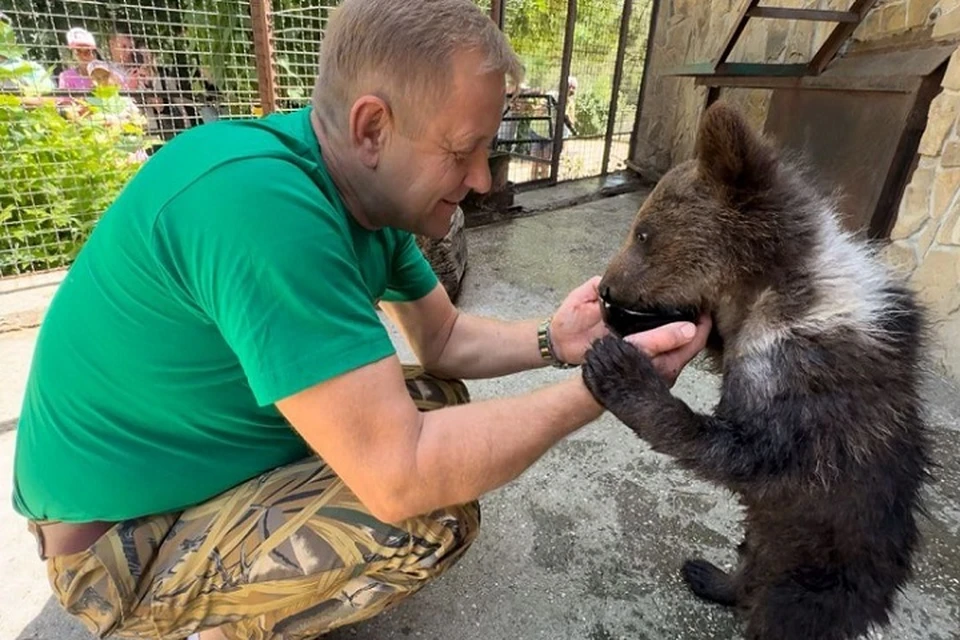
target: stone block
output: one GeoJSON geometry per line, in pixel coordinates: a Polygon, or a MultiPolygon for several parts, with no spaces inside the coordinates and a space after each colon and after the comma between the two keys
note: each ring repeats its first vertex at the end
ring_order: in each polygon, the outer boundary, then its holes
{"type": "Polygon", "coordinates": [[[900,240],[890,243],[884,249],[882,253],[885,260],[896,269],[907,276],[913,273],[919,263],[918,257],[915,249],[909,242],[900,240]]]}
{"type": "Polygon", "coordinates": [[[934,315],[934,319],[941,319],[955,312],[960,306],[960,256],[960,250],[955,248],[934,246],[928,253],[913,274],[912,281],[919,292],[922,300],[927,304],[934,315]]]}
{"type": "Polygon", "coordinates": [[[941,82],[941,86],[945,89],[950,90],[960,90],[960,49],[952,54],[946,71],[944,77],[941,82]]]}
{"type": "Polygon", "coordinates": [[[789,31],[787,24],[782,21],[776,21],[771,26],[767,35],[765,57],[767,61],[773,62],[781,60],[786,48],[786,43],[789,31]]]}
{"type": "Polygon", "coordinates": [[[956,34],[960,33],[960,2],[954,0],[941,2],[941,15],[936,21],[931,36],[935,39],[947,38],[956,34]]]}
{"type": "Polygon", "coordinates": [[[882,23],[883,9],[875,7],[858,26],[854,33],[853,38],[859,41],[870,41],[876,39],[882,30],[882,23]]]}
{"type": "Polygon", "coordinates": [[[960,169],[945,169],[938,173],[935,180],[932,199],[932,208],[930,212],[931,216],[936,220],[940,220],[946,213],[954,199],[960,184],[960,169]]]}
{"type": "Polygon", "coordinates": [[[938,363],[948,375],[952,376],[956,380],[960,380],[960,313],[952,313],[938,323],[938,334],[937,338],[938,346],[936,350],[938,363]]]}
{"type": "Polygon", "coordinates": [[[941,159],[941,166],[948,168],[956,167],[960,166],[960,140],[952,140],[947,143],[943,151],[941,159]]]}
{"type": "Polygon", "coordinates": [[[940,154],[946,136],[953,128],[956,120],[960,98],[959,94],[945,92],[938,95],[932,102],[928,115],[928,122],[919,146],[919,153],[928,156],[935,156],[940,154]]]}
{"type": "Polygon", "coordinates": [[[906,28],[911,29],[926,26],[931,20],[931,15],[936,7],[938,0],[909,0],[907,8],[906,28]]]}
{"type": "Polygon", "coordinates": [[[946,217],[940,225],[937,235],[937,242],[942,245],[960,246],[960,206],[956,205],[951,208],[946,217]]]}
{"type": "Polygon", "coordinates": [[[908,238],[917,232],[930,217],[930,197],[935,176],[935,170],[931,168],[919,168],[914,171],[911,181],[906,188],[897,219],[896,223],[891,233],[891,239],[896,240],[908,238]]]}
{"type": "Polygon", "coordinates": [[[933,244],[937,231],[939,221],[929,220],[916,235],[916,248],[918,257],[922,261],[933,244]]]}
{"type": "Polygon", "coordinates": [[[907,15],[907,9],[905,1],[884,7],[881,19],[881,35],[885,37],[906,31],[907,15]]]}

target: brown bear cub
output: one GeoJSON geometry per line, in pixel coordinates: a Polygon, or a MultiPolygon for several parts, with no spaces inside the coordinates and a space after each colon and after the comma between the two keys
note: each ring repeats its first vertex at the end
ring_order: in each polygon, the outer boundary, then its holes
{"type": "Polygon", "coordinates": [[[721,397],[712,414],[697,414],[671,393],[646,356],[615,336],[595,342],[584,363],[583,378],[596,399],[652,447],[705,479],[728,488],[740,498],[746,512],[738,568],[731,575],[703,560],[687,560],[681,574],[697,596],[742,610],[750,640],[848,640],[887,624],[898,592],[908,580],[919,539],[920,494],[930,468],[928,440],[920,394],[926,328],[923,308],[867,244],[842,231],[832,203],[815,192],[803,175],[748,126],[735,109],[719,103],[704,113],[693,159],[667,172],[640,209],[627,241],[604,275],[599,291],[610,303],[634,310],[687,309],[712,314],[715,336],[707,349],[722,375],[721,397]]]}

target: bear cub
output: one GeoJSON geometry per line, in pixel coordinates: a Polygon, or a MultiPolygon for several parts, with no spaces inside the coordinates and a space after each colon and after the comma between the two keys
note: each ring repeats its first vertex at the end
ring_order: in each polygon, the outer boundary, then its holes
{"type": "Polygon", "coordinates": [[[685,561],[681,574],[695,595],[741,610],[750,640],[850,640],[886,624],[899,591],[908,582],[919,539],[917,521],[922,512],[921,491],[931,468],[927,430],[920,393],[926,348],[926,314],[911,291],[866,243],[841,229],[834,202],[818,193],[803,173],[751,128],[734,108],[718,102],[705,112],[697,136],[695,158],[669,170],[643,204],[626,241],[601,280],[600,293],[607,301],[631,310],[692,309],[712,315],[714,331],[706,352],[722,377],[720,399],[712,414],[697,414],[671,393],[646,356],[614,335],[594,343],[582,368],[585,382],[597,401],[657,451],[670,456],[681,466],[735,493],[744,507],[744,534],[737,567],[730,575],[700,558],[685,561]]]}

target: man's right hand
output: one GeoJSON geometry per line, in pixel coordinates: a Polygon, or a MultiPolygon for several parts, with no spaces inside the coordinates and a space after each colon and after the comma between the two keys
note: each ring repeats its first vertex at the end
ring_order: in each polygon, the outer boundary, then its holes
{"type": "Polygon", "coordinates": [[[712,321],[709,314],[702,314],[695,326],[690,323],[673,323],[653,330],[627,336],[623,339],[653,359],[654,366],[670,387],[672,387],[683,368],[698,354],[704,349],[712,327],[712,321]]]}

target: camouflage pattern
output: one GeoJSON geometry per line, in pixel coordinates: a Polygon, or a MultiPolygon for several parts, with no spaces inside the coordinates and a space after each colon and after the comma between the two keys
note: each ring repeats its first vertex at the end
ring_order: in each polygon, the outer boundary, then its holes
{"type": "MultiPolygon", "coordinates": [[[[341,626],[365,620],[397,604],[454,565],[478,534],[480,515],[477,502],[445,509],[392,526],[376,520],[322,460],[312,457],[259,476],[203,504],[179,513],[120,522],[86,551],[47,560],[48,574],[56,599],[98,637],[139,638],[155,640],[180,640],[199,630],[219,626],[231,640],[296,640],[316,637],[341,626]]],[[[462,382],[433,378],[417,367],[404,367],[408,389],[421,411],[470,401],[462,382]]]]}

